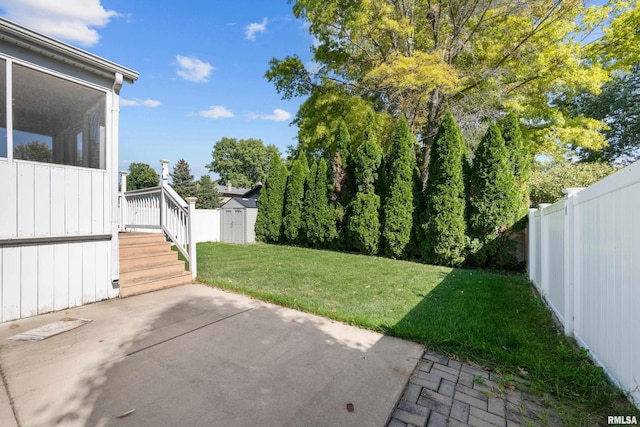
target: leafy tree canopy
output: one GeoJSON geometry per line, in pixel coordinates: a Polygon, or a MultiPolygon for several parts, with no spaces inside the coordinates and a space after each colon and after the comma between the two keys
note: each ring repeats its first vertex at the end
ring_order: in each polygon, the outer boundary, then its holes
{"type": "Polygon", "coordinates": [[[131,163],[129,166],[129,173],[127,177],[127,191],[130,191],[138,189],[154,187],[159,185],[159,177],[155,170],[145,163],[131,163]]]}
{"type": "Polygon", "coordinates": [[[239,139],[224,137],[214,145],[212,153],[213,161],[205,166],[211,171],[220,175],[219,183],[223,185],[229,183],[237,187],[244,187],[248,188],[252,187],[258,182],[263,182],[268,174],[270,161],[274,153],[279,156],[280,154],[276,146],[272,145],[265,146],[260,139],[239,139]]]}
{"type": "MultiPolygon", "coordinates": [[[[428,165],[429,150],[445,107],[449,106],[464,131],[478,128],[484,122],[497,118],[505,111],[515,111],[528,123],[531,130],[527,135],[535,145],[535,153],[564,154],[569,144],[597,150],[604,145],[601,121],[585,117],[572,117],[554,100],[581,90],[597,92],[614,67],[625,67],[629,55],[637,57],[637,1],[612,0],[604,6],[585,8],[583,0],[508,0],[499,2],[487,0],[462,0],[447,2],[368,0],[295,0],[293,6],[294,15],[309,22],[309,31],[316,41],[311,49],[317,69],[309,71],[297,55],[272,60],[266,76],[284,97],[309,96],[297,115],[302,143],[330,144],[327,135],[333,135],[341,114],[362,115],[366,105],[379,114],[405,115],[413,131],[420,134],[422,145],[422,170],[428,165]],[[601,39],[591,44],[584,44],[585,35],[600,26],[606,27],[601,39]]],[[[349,128],[354,140],[359,140],[356,129],[349,128]]]]}
{"type": "Polygon", "coordinates": [[[52,162],[52,149],[44,142],[35,140],[25,144],[14,147],[14,153],[13,155],[15,159],[26,160],[41,162],[52,162]]]}

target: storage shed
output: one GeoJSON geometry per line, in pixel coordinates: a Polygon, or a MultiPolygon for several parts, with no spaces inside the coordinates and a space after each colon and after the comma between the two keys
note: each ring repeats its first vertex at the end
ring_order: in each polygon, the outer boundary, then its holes
{"type": "Polygon", "coordinates": [[[240,244],[255,243],[255,224],[258,210],[257,201],[261,186],[259,186],[239,197],[234,197],[224,204],[221,208],[221,241],[227,243],[240,244]]]}
{"type": "Polygon", "coordinates": [[[0,322],[67,308],[118,296],[118,145],[119,93],[123,82],[134,83],[139,73],[4,19],[0,19],[0,322]]]}

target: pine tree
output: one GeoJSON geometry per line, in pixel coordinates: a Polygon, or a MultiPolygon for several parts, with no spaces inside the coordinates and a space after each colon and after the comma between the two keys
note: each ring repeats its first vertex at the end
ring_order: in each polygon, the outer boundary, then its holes
{"type": "Polygon", "coordinates": [[[196,207],[198,209],[216,209],[221,207],[220,197],[216,185],[209,175],[203,175],[197,183],[196,198],[197,196],[196,207]]]}
{"type": "Polygon", "coordinates": [[[384,241],[384,251],[387,256],[398,258],[406,256],[406,249],[411,237],[414,210],[413,189],[413,175],[415,167],[415,159],[412,152],[413,140],[406,119],[403,115],[400,120],[393,140],[387,179],[387,193],[383,204],[384,220],[382,230],[382,234],[384,241]]]}
{"type": "Polygon", "coordinates": [[[512,172],[516,180],[521,196],[522,204],[517,213],[521,216],[525,216],[530,205],[529,188],[528,183],[531,176],[531,159],[528,152],[524,146],[522,133],[520,127],[518,118],[514,113],[509,113],[506,117],[502,125],[502,134],[509,157],[510,164],[512,172]]]}
{"type": "Polygon", "coordinates": [[[284,196],[288,172],[278,153],[273,153],[267,178],[258,198],[258,214],[256,219],[255,228],[256,238],[263,241],[272,243],[279,242],[282,236],[282,223],[284,204],[284,196]]]}
{"type": "MultiPolygon", "coordinates": [[[[367,138],[363,144],[357,149],[353,159],[355,180],[359,191],[349,206],[347,229],[349,243],[355,248],[367,254],[379,254],[380,234],[380,220],[379,216],[380,198],[375,191],[375,184],[378,178],[378,174],[383,155],[382,150],[376,139],[371,126],[367,126],[365,133],[367,138]]],[[[372,120],[368,120],[370,125],[372,120]]]]}
{"type": "Polygon", "coordinates": [[[441,265],[454,266],[460,265],[464,260],[467,243],[465,217],[465,202],[464,163],[466,159],[466,149],[460,129],[458,128],[450,111],[447,111],[434,140],[431,150],[431,155],[429,165],[429,177],[425,191],[425,205],[422,228],[423,235],[422,244],[423,259],[429,263],[441,265]]]}
{"type": "Polygon", "coordinates": [[[195,197],[197,192],[196,186],[193,175],[191,173],[189,164],[184,159],[180,159],[173,165],[173,173],[169,173],[172,180],[171,186],[184,200],[188,197],[195,197]]]}
{"type": "Polygon", "coordinates": [[[327,165],[325,159],[320,159],[318,162],[313,164],[307,182],[307,189],[304,196],[303,215],[303,219],[306,238],[308,244],[313,247],[326,247],[330,245],[337,236],[335,225],[336,223],[335,211],[329,202],[328,191],[328,180],[327,165]]]}
{"type": "Polygon", "coordinates": [[[506,233],[519,218],[519,208],[522,204],[521,193],[511,169],[507,151],[500,130],[496,125],[491,124],[483,137],[477,149],[469,181],[472,195],[470,201],[469,228],[470,236],[476,240],[479,247],[471,257],[471,261],[477,266],[482,267],[491,265],[503,268],[515,266],[515,258],[512,252],[512,243],[508,238],[506,233]]]}
{"type": "Polygon", "coordinates": [[[288,178],[285,193],[285,201],[283,217],[283,233],[285,241],[289,243],[300,243],[302,224],[302,211],[304,196],[304,191],[305,183],[309,174],[308,164],[304,153],[301,149],[299,155],[293,163],[290,174],[288,178]]]}

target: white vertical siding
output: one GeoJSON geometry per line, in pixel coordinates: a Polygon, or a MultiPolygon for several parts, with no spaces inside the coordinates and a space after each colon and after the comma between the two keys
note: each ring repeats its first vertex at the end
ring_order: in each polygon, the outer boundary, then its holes
{"type": "Polygon", "coordinates": [[[12,238],[16,236],[17,213],[15,204],[16,198],[16,177],[15,164],[6,161],[0,160],[0,200],[2,200],[3,206],[0,210],[0,237],[12,238]]]}
{"type": "Polygon", "coordinates": [[[18,237],[33,237],[35,234],[35,225],[34,221],[35,215],[35,191],[34,164],[29,164],[19,163],[17,166],[17,211],[18,237]]]}
{"type": "Polygon", "coordinates": [[[78,186],[79,178],[78,176],[79,172],[77,169],[65,168],[64,195],[65,193],[65,234],[78,234],[79,230],[79,210],[78,212],[79,196],[78,186]]]}
{"type": "Polygon", "coordinates": [[[54,270],[52,277],[53,278],[54,300],[54,310],[60,310],[69,307],[69,296],[70,282],[69,277],[70,273],[69,268],[69,245],[51,245],[53,248],[54,270]]]}
{"type": "Polygon", "coordinates": [[[51,183],[50,172],[51,168],[45,165],[34,165],[34,201],[35,207],[34,216],[34,236],[45,236],[51,234],[51,183]]]}
{"type": "Polygon", "coordinates": [[[20,318],[20,313],[21,303],[20,299],[21,277],[21,255],[20,251],[13,248],[4,247],[2,253],[2,316],[1,320],[4,321],[20,318]]]}
{"type": "Polygon", "coordinates": [[[54,303],[55,283],[51,280],[54,276],[54,247],[51,245],[42,245],[37,247],[38,264],[37,265],[37,284],[46,284],[43,286],[37,286],[37,310],[38,314],[46,313],[54,310],[54,303]]]}
{"type": "MultiPolygon", "coordinates": [[[[567,333],[573,334],[581,345],[589,349],[591,357],[640,405],[640,392],[635,383],[640,376],[640,342],[637,329],[640,324],[640,225],[636,215],[640,210],[640,161],[628,167],[560,202],[570,204],[566,214],[564,229],[560,230],[559,225],[553,217],[558,211],[552,207],[543,209],[541,215],[541,228],[535,222],[530,229],[532,233],[538,233],[544,242],[547,233],[550,244],[537,255],[535,248],[538,236],[530,236],[531,266],[542,264],[543,271],[549,271],[549,282],[541,285],[541,289],[548,289],[548,299],[555,308],[564,312],[567,333]],[[569,260],[555,252],[560,243],[568,249],[565,253],[574,255],[569,260]],[[564,299],[559,298],[560,292],[566,285],[568,290],[564,299]],[[568,268],[569,274],[558,276],[555,272],[568,268]]],[[[530,271],[530,278],[535,281],[536,271],[530,271]]],[[[536,218],[533,212],[530,217],[536,218]]]]}
{"type": "Polygon", "coordinates": [[[51,196],[50,201],[51,205],[50,210],[50,215],[51,235],[64,235],[66,230],[65,215],[66,196],[65,185],[65,169],[61,167],[50,167],[50,186],[51,196]]]}

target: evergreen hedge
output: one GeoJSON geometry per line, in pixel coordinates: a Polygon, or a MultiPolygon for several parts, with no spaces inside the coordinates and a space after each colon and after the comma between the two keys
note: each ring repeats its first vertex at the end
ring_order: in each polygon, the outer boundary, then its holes
{"type": "Polygon", "coordinates": [[[272,156],[268,175],[262,188],[258,200],[258,214],[256,219],[255,228],[256,238],[262,241],[273,243],[281,241],[282,232],[282,223],[284,204],[284,196],[288,172],[278,153],[273,153],[272,156]]]}
{"type": "Polygon", "coordinates": [[[302,149],[293,164],[286,185],[283,224],[283,233],[285,240],[290,243],[300,243],[301,236],[300,231],[302,227],[302,212],[305,183],[309,174],[308,164],[304,153],[302,149]]]}
{"type": "Polygon", "coordinates": [[[422,229],[423,233],[422,248],[423,259],[427,262],[440,265],[457,266],[464,262],[468,239],[466,235],[465,212],[465,195],[464,162],[466,161],[465,148],[461,131],[457,126],[451,113],[447,111],[438,131],[431,149],[431,155],[429,165],[429,177],[425,191],[425,206],[422,229]]]}
{"type": "Polygon", "coordinates": [[[398,124],[392,143],[392,151],[390,156],[386,181],[386,194],[383,205],[384,219],[382,229],[385,255],[394,258],[405,257],[407,246],[411,238],[411,233],[413,225],[414,203],[413,175],[415,167],[415,159],[412,152],[413,142],[406,118],[402,116],[398,124]]]}
{"type": "Polygon", "coordinates": [[[327,247],[334,241],[337,236],[335,225],[336,223],[335,212],[329,202],[328,194],[327,165],[325,159],[321,159],[313,164],[307,182],[307,188],[305,192],[303,208],[303,224],[306,240],[309,245],[313,247],[327,247]]]}

